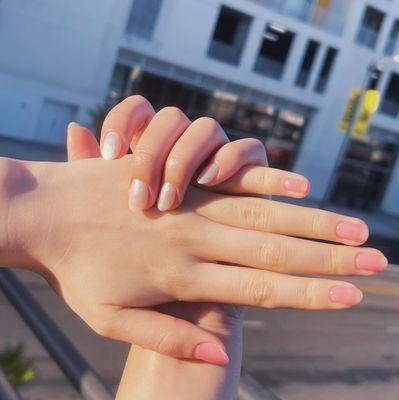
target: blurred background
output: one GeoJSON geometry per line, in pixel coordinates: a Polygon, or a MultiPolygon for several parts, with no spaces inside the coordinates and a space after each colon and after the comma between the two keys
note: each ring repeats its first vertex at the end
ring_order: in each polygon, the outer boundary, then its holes
{"type": "MultiPolygon", "coordinates": [[[[356,215],[366,220],[371,228],[370,244],[383,250],[394,264],[399,264],[399,0],[0,0],[0,155],[33,160],[65,160],[66,128],[69,122],[76,121],[97,131],[109,108],[131,94],[143,94],[157,109],[172,105],[180,107],[192,119],[205,115],[217,118],[231,138],[256,137],[265,144],[272,166],[302,173],[312,181],[312,192],[304,204],[356,215]],[[365,99],[366,89],[376,94],[371,106],[365,99]]],[[[399,274],[393,264],[387,272],[376,278],[355,282],[365,290],[366,298],[360,308],[346,312],[315,313],[281,310],[269,311],[249,310],[245,321],[246,340],[240,398],[323,399],[398,399],[399,381],[399,274]]],[[[8,299],[0,293],[0,363],[7,376],[27,399],[77,399],[81,397],[56,365],[45,344],[40,344],[15,309],[17,300],[11,301],[4,282],[0,282],[8,299]]],[[[60,302],[40,279],[26,273],[18,274],[24,285],[106,383],[112,389],[118,384],[127,346],[97,337],[60,302]]]]}

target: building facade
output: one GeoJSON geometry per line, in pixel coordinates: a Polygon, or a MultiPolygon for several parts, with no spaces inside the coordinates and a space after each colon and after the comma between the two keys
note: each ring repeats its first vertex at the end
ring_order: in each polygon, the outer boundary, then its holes
{"type": "MultiPolygon", "coordinates": [[[[323,197],[344,137],[338,127],[350,90],[361,85],[370,62],[399,53],[399,0],[85,0],[0,0],[0,135],[56,145],[64,144],[66,123],[73,119],[90,124],[90,111],[100,104],[111,106],[124,97],[135,93],[144,94],[157,109],[167,105],[178,105],[192,118],[207,115],[217,118],[232,138],[254,136],[265,142],[272,165],[306,174],[312,181],[312,197],[317,201],[323,197]]],[[[378,87],[382,94],[382,102],[373,119],[367,140],[352,140],[338,172],[331,200],[339,204],[362,209],[378,209],[399,215],[399,119],[399,65],[391,62],[379,80],[378,87]]]]}

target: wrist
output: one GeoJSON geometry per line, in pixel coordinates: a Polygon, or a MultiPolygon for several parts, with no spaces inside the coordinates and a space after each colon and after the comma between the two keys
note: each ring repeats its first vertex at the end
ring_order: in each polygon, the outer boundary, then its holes
{"type": "Polygon", "coordinates": [[[45,209],[46,205],[39,193],[45,181],[42,177],[46,171],[46,163],[39,163],[0,158],[1,202],[1,215],[3,223],[0,234],[0,262],[3,267],[30,269],[39,272],[43,267],[37,251],[43,241],[43,225],[44,219],[40,217],[41,210],[45,209]]]}

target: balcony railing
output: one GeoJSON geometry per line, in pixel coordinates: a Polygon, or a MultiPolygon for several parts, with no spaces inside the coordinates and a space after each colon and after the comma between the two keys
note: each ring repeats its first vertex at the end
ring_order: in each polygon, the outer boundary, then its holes
{"type": "MultiPolygon", "coordinates": [[[[73,386],[84,400],[112,400],[113,396],[109,388],[106,387],[99,376],[67,338],[62,331],[47,314],[19,280],[14,273],[6,269],[0,270],[0,288],[9,301],[24,320],[31,330],[63,372],[73,386]]],[[[0,399],[3,400],[1,394],[7,393],[8,397],[4,396],[5,400],[17,400],[19,395],[16,391],[0,381],[0,386],[3,388],[0,392],[0,399]]]]}

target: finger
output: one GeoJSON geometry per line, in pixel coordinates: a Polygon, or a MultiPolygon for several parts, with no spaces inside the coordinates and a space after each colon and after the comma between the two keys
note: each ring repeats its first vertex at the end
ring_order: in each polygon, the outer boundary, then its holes
{"type": "MultiPolygon", "coordinates": [[[[150,208],[154,205],[158,196],[161,181],[166,160],[174,145],[190,124],[189,120],[182,111],[175,107],[166,107],[157,113],[151,121],[142,136],[133,153],[132,162],[132,180],[129,192],[129,205],[132,210],[142,210],[150,208]]],[[[176,193],[169,193],[169,196],[176,196],[176,193]]]]}
{"type": "Polygon", "coordinates": [[[183,301],[199,302],[208,301],[253,306],[267,308],[291,308],[315,310],[342,309],[347,308],[359,303],[362,299],[362,292],[350,283],[323,279],[298,277],[287,275],[283,275],[273,272],[256,270],[248,268],[207,263],[196,265],[192,273],[192,281],[185,291],[180,293],[178,298],[183,301]]]}
{"type": "Polygon", "coordinates": [[[296,198],[304,198],[310,193],[310,183],[306,177],[298,174],[282,170],[266,167],[249,165],[243,167],[229,179],[222,183],[216,185],[212,188],[217,192],[221,193],[240,194],[248,194],[269,195],[284,196],[296,198]]]}
{"type": "Polygon", "coordinates": [[[380,272],[387,267],[388,261],[381,252],[375,249],[351,247],[317,242],[262,232],[251,232],[247,230],[223,227],[223,229],[213,229],[206,236],[202,238],[201,257],[211,261],[233,263],[278,272],[293,274],[344,275],[361,275],[366,276],[380,272]],[[213,245],[218,242],[218,246],[213,245]]]}
{"type": "Polygon", "coordinates": [[[207,165],[200,174],[197,180],[199,184],[207,186],[213,186],[225,181],[234,175],[245,165],[258,165],[267,166],[267,160],[265,147],[258,139],[248,138],[229,143],[220,148],[208,163],[207,165]]]}
{"type": "Polygon", "coordinates": [[[165,355],[177,358],[193,359],[219,365],[226,365],[229,361],[225,347],[221,340],[215,335],[185,320],[178,318],[149,309],[112,308],[110,316],[102,329],[95,329],[102,335],[127,342],[132,343],[144,348],[152,350],[165,355]]]}
{"type": "Polygon", "coordinates": [[[224,144],[228,142],[227,136],[222,128],[214,119],[204,117],[198,119],[191,124],[177,141],[168,156],[165,165],[163,183],[158,202],[158,210],[165,211],[178,207],[181,203],[184,197],[187,187],[197,170],[205,160],[209,158],[212,154],[224,144]]]}
{"type": "Polygon", "coordinates": [[[330,241],[355,246],[365,243],[369,235],[369,231],[366,223],[359,219],[345,216],[328,211],[305,207],[258,198],[236,197],[217,196],[210,202],[198,202],[197,213],[219,223],[247,229],[263,231],[292,236],[330,241]]]}
{"type": "Polygon", "coordinates": [[[81,159],[92,158],[96,158],[100,156],[100,151],[99,146],[96,139],[90,130],[76,123],[72,123],[68,125],[67,136],[67,145],[68,161],[72,161],[81,159]]]}
{"type": "Polygon", "coordinates": [[[155,113],[153,108],[149,102],[142,96],[137,95],[126,98],[109,112],[104,121],[101,133],[101,153],[103,158],[107,160],[115,159],[123,156],[128,152],[129,146],[133,151],[137,142],[155,113]]]}

